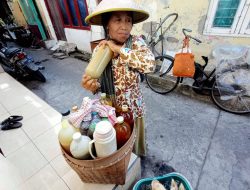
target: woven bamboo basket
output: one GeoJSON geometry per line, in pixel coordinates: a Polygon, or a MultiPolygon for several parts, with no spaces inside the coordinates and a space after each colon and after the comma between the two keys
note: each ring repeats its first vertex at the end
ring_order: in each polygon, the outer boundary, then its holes
{"type": "Polygon", "coordinates": [[[66,161],[71,167],[79,176],[83,182],[88,183],[114,184],[118,184],[121,185],[125,184],[127,170],[130,159],[131,153],[135,142],[136,136],[136,130],[133,130],[131,136],[124,146],[123,146],[118,150],[109,156],[93,160],[79,160],[74,158],[70,155],[61,147],[62,152],[64,157],[66,161]]]}

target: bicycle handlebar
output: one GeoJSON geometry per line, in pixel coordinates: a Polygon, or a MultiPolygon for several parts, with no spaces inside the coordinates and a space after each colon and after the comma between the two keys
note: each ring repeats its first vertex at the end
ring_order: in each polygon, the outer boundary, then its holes
{"type": "Polygon", "coordinates": [[[194,40],[199,43],[202,43],[202,41],[196,38],[191,36],[191,35],[186,34],[186,32],[192,32],[192,30],[190,29],[183,28],[182,31],[185,37],[187,37],[194,40]]]}
{"type": "Polygon", "coordinates": [[[169,18],[172,17],[174,17],[171,23],[165,28],[164,29],[164,30],[156,41],[153,41],[155,40],[151,37],[151,39],[149,43],[150,44],[156,44],[163,39],[164,34],[167,32],[177,19],[178,18],[178,14],[176,13],[172,13],[170,14],[165,17],[163,18],[165,19],[160,20],[159,26],[158,26],[153,34],[150,35],[153,36],[155,36],[160,28],[162,28],[163,23],[169,18]]]}

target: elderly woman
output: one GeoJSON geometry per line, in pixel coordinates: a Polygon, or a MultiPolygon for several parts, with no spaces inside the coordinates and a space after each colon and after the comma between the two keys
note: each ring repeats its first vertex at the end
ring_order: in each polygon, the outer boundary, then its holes
{"type": "Polygon", "coordinates": [[[86,22],[93,25],[100,25],[104,27],[105,34],[106,39],[100,42],[100,44],[95,48],[94,52],[101,46],[108,45],[114,53],[114,57],[105,70],[100,80],[93,79],[85,74],[82,79],[82,87],[95,93],[100,90],[110,96],[116,108],[120,108],[126,104],[133,113],[135,122],[134,124],[134,128],[137,132],[137,138],[135,144],[134,152],[141,157],[146,155],[144,120],[144,111],[145,107],[140,89],[140,73],[148,73],[154,71],[155,61],[154,56],[141,37],[131,35],[130,33],[134,24],[141,22],[147,19],[149,15],[143,10],[132,0],[103,0],[97,7],[95,11],[86,18],[86,22]]]}

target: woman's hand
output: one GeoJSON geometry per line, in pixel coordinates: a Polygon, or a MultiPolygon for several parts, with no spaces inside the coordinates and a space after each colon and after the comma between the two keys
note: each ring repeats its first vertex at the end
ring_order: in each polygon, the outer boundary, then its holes
{"type": "Polygon", "coordinates": [[[95,92],[97,91],[100,86],[100,83],[96,81],[98,80],[96,79],[94,79],[89,76],[85,74],[84,74],[82,78],[82,79],[81,83],[82,87],[94,93],[95,92]]]}
{"type": "Polygon", "coordinates": [[[117,45],[114,41],[110,40],[109,41],[105,40],[104,40],[99,43],[100,47],[102,47],[106,45],[108,45],[110,48],[114,53],[114,57],[117,57],[120,53],[120,49],[124,46],[120,45],[117,45]]]}

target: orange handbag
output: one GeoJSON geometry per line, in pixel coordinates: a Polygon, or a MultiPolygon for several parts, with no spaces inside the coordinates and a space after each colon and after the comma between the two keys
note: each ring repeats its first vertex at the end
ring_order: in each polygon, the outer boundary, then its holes
{"type": "Polygon", "coordinates": [[[190,51],[190,53],[188,52],[189,46],[189,40],[187,36],[184,40],[183,44],[182,51],[181,53],[177,53],[175,56],[175,58],[173,68],[173,75],[179,77],[189,77],[193,78],[195,71],[194,56],[190,51]],[[187,53],[183,53],[183,50],[186,46],[187,48],[187,53]]]}

